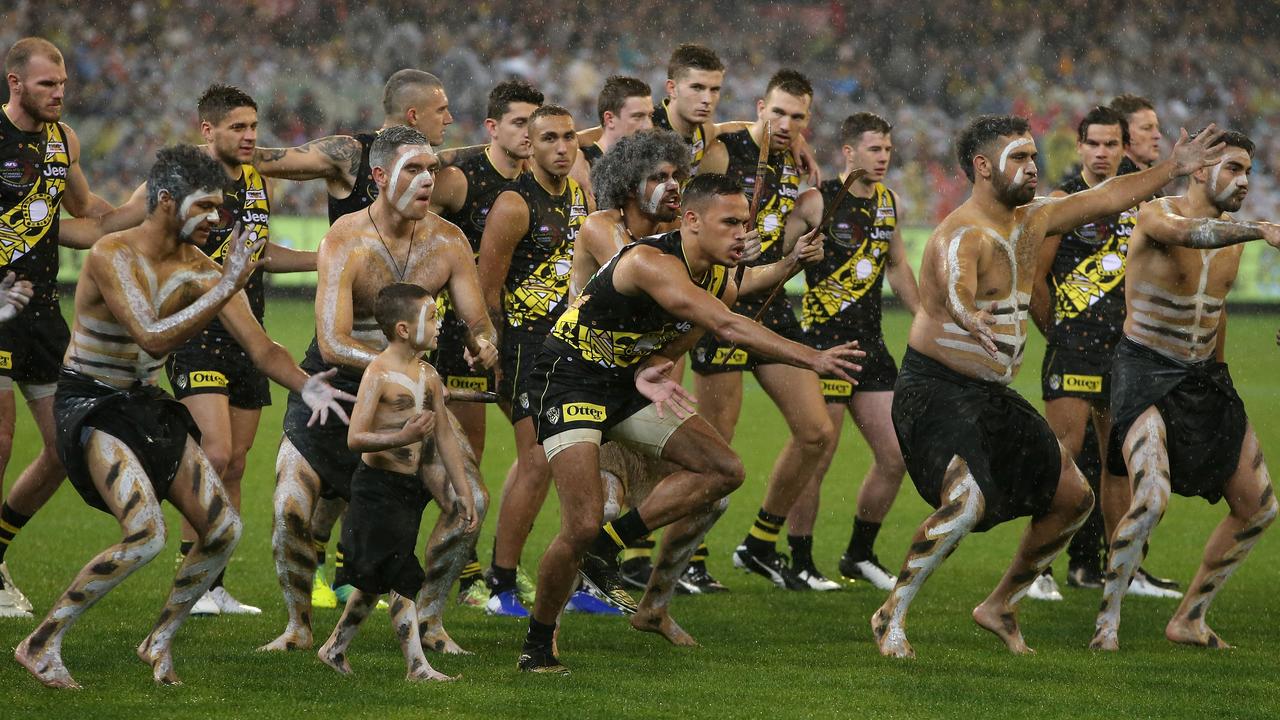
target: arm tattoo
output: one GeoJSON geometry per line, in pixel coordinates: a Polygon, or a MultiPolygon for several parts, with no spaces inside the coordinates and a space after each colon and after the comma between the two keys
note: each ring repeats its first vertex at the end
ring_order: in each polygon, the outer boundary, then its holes
{"type": "Polygon", "coordinates": [[[281,148],[255,148],[254,163],[260,163],[271,162],[279,160],[287,154],[287,149],[281,148]]]}
{"type": "Polygon", "coordinates": [[[1214,219],[1202,219],[1195,222],[1195,228],[1190,232],[1188,246],[1197,249],[1214,249],[1264,237],[1260,227],[1255,223],[1227,221],[1214,219]]]}
{"type": "Polygon", "coordinates": [[[352,138],[344,136],[329,136],[309,142],[298,148],[298,152],[309,152],[314,149],[327,158],[336,166],[354,178],[359,169],[361,158],[359,142],[354,142],[352,138]]]}

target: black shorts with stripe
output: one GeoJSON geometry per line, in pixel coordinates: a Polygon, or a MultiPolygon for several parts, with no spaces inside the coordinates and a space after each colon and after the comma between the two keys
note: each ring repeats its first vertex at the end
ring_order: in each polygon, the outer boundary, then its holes
{"type": "Polygon", "coordinates": [[[513,424],[522,419],[533,416],[537,411],[533,406],[530,380],[536,362],[546,339],[545,335],[525,331],[508,327],[503,334],[501,345],[501,360],[502,376],[498,392],[501,401],[507,403],[510,408],[510,419],[513,424]]]}
{"type": "Polygon", "coordinates": [[[171,354],[166,363],[166,372],[175,397],[180,400],[199,394],[225,394],[231,407],[251,410],[269,406],[271,402],[269,379],[252,362],[245,351],[235,342],[211,342],[198,345],[188,344],[171,354]]]}
{"type": "Polygon", "coordinates": [[[856,337],[843,332],[826,329],[820,327],[810,327],[806,332],[804,343],[819,350],[823,350],[852,341],[858,341],[860,349],[866,352],[866,356],[856,361],[863,369],[853,377],[858,381],[856,385],[833,376],[821,376],[823,398],[827,403],[847,404],[857,392],[892,392],[898,375],[898,369],[895,360],[886,347],[883,336],[867,338],[856,337]]]}

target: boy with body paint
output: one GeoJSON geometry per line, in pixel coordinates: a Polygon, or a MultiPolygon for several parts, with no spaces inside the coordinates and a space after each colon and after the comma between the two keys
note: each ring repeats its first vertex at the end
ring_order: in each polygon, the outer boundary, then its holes
{"type": "Polygon", "coordinates": [[[345,575],[354,589],[332,634],[317,654],[321,660],[341,674],[352,674],[345,653],[359,626],[373,608],[380,594],[391,592],[390,609],[393,626],[405,656],[408,681],[453,679],[434,670],[425,658],[419,636],[414,599],[427,578],[414,552],[423,511],[433,496],[421,476],[420,467],[438,454],[454,490],[457,508],[470,531],[479,526],[473,493],[463,469],[463,450],[447,417],[441,378],[420,356],[435,348],[440,325],[435,302],[423,287],[407,283],[392,283],[379,292],[373,314],[388,346],[365,368],[348,430],[348,448],[363,455],[351,481],[351,495],[341,534],[346,553],[345,575]]]}
{"type": "Polygon", "coordinates": [[[1280,248],[1280,225],[1264,222],[1238,222],[1228,214],[1239,210],[1248,191],[1254,145],[1243,133],[1227,132],[1221,135],[1226,147],[1219,163],[1193,172],[1186,195],[1157,199],[1141,207],[1128,253],[1124,334],[1116,349],[1111,396],[1113,419],[1108,464],[1113,475],[1132,477],[1132,501],[1112,536],[1104,593],[1091,648],[1117,651],[1121,599],[1145,552],[1144,544],[1165,512],[1170,493],[1202,497],[1212,503],[1225,498],[1230,511],[1210,536],[1198,572],[1164,633],[1173,642],[1216,648],[1229,647],[1204,621],[1214,597],[1277,515],[1277,501],[1257,439],[1224,362],[1226,327],[1225,299],[1237,275],[1244,242],[1259,239],[1280,248]]]}
{"type": "Polygon", "coordinates": [[[141,226],[102,238],[89,254],[76,289],[72,339],[64,357],[54,402],[58,453],[78,494],[91,506],[112,514],[121,525],[122,540],[92,559],[53,606],[47,618],[16,648],[15,658],[45,685],[58,688],[78,687],[63,664],[60,647],[65,633],[93,604],[164,549],[166,531],[160,502],[169,499],[197,532],[197,541],[178,569],[171,594],[153,630],[136,650],[139,658],[152,666],[156,682],[178,684],[171,652],[172,639],[194,605],[223,569],[240,536],[241,522],[212,465],[199,445],[200,431],[187,408],[157,386],[166,357],[217,317],[259,370],[299,395],[312,422],[325,422],[330,411],[346,422],[338,400],[355,400],[324,381],[333,373],[309,375],[294,363],[287,349],[271,341],[256,321],[243,289],[260,263],[253,259],[267,240],[248,241],[248,230],[237,231],[221,267],[198,249],[219,221],[226,175],[216,161],[194,146],[182,145],[161,150],[148,178],[148,214],[141,226]]]}
{"type": "MultiPolygon", "coordinates": [[[[302,365],[315,370],[337,368],[336,382],[354,393],[366,367],[386,345],[376,323],[374,312],[378,291],[394,282],[410,282],[437,294],[446,287],[459,315],[488,346],[495,344],[484,306],[471,248],[460,230],[429,211],[436,157],[423,134],[403,125],[382,130],[369,152],[378,195],[366,209],[339,217],[321,243],[317,257],[316,334],[302,365]]],[[[272,545],[277,575],[286,600],[288,626],[262,650],[292,650],[312,647],[311,604],[315,560],[312,531],[317,503],[321,498],[345,500],[360,457],[346,447],[346,428],[335,425],[307,426],[297,397],[291,396],[284,420],[284,435],[277,458],[272,545]]],[[[446,498],[452,491],[445,485],[443,468],[434,462],[423,469],[443,507],[425,552],[427,582],[416,601],[419,629],[424,648],[453,653],[463,652],[446,633],[441,618],[447,592],[462,571],[473,548],[477,531],[468,527],[446,498]]],[[[467,450],[463,467],[471,482],[478,515],[483,516],[487,500],[473,456],[467,450]]],[[[472,352],[483,358],[479,347],[472,352]]]]}
{"type": "Polygon", "coordinates": [[[973,620],[1002,639],[1012,653],[1030,653],[1018,625],[1018,603],[1087,517],[1095,501],[1091,490],[1045,420],[1009,386],[1021,364],[1027,338],[1027,318],[1040,246],[1044,238],[1127,209],[1171,180],[1217,162],[1222,153],[1213,126],[1192,141],[1183,134],[1170,158],[1144,171],[1110,179],[1090,189],[1061,198],[1036,198],[1036,148],[1026,119],[1009,116],[979,116],[962,131],[956,143],[960,165],[973,184],[971,196],[936,228],[925,249],[920,276],[920,301],[895,389],[891,415],[909,473],[922,497],[936,509],[918,529],[892,592],[870,621],[881,654],[898,657],[915,656],[905,634],[906,611],[925,581],[969,532],[986,530],[1017,517],[1032,516],[1013,562],[991,594],[973,612],[973,620]]]}

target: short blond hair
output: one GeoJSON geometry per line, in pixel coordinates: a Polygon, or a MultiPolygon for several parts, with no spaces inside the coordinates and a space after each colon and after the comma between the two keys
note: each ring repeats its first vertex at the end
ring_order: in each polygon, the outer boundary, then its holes
{"type": "Polygon", "coordinates": [[[59,49],[52,43],[44,38],[36,37],[27,37],[19,40],[9,49],[5,57],[5,73],[21,73],[33,57],[41,56],[59,65],[63,64],[63,56],[59,49]]]}

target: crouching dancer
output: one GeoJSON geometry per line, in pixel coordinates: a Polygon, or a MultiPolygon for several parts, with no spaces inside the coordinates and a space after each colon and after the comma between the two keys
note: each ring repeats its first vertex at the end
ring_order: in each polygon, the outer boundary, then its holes
{"type": "Polygon", "coordinates": [[[55,395],[58,453],[76,490],[90,506],[112,513],[121,525],[123,539],[89,562],[51,609],[45,620],[17,647],[15,658],[46,686],[78,688],[62,661],[61,646],[65,633],[84,612],[127,577],[162,551],[167,536],[159,501],[170,500],[197,531],[199,539],[178,570],[170,596],[153,629],[136,651],[151,666],[157,683],[177,684],[171,652],[172,639],[194,604],[223,569],[240,536],[241,523],[199,442],[199,431],[187,409],[156,385],[168,354],[218,318],[262,372],[302,395],[316,420],[341,411],[335,399],[351,399],[328,385],[322,375],[309,377],[293,361],[286,349],[270,340],[255,319],[242,289],[260,263],[251,260],[265,241],[248,242],[248,233],[236,232],[231,251],[221,267],[199,250],[218,221],[226,174],[212,158],[191,145],[161,150],[148,178],[148,214],[141,226],[105,237],[90,251],[76,289],[74,326],[55,395]]]}
{"type": "Polygon", "coordinates": [[[956,147],[962,168],[973,185],[971,196],[936,228],[925,250],[920,277],[920,309],[915,315],[893,399],[892,420],[912,479],[922,498],[937,510],[919,526],[891,594],[870,621],[881,654],[902,657],[914,656],[905,631],[907,608],[929,576],[970,532],[986,530],[1017,517],[1031,516],[1013,561],[995,589],[973,612],[974,621],[999,637],[1014,654],[1030,652],[1018,626],[1018,603],[1086,519],[1095,501],[1091,489],[1045,420],[1009,386],[1023,359],[1037,256],[1044,238],[1128,209],[1172,179],[1216,162],[1222,151],[1212,130],[1189,142],[1184,132],[1171,158],[1147,170],[1110,179],[1086,191],[1059,198],[1036,198],[1036,148],[1025,118],[982,115],[960,133],[956,147]]]}
{"type": "Polygon", "coordinates": [[[1115,352],[1111,405],[1114,417],[1108,461],[1111,473],[1132,478],[1132,503],[1112,534],[1104,592],[1091,648],[1117,651],[1121,600],[1142,560],[1146,542],[1166,510],[1170,493],[1227,502],[1229,513],[1209,537],[1198,572],[1165,631],[1170,641],[1214,648],[1229,647],[1207,626],[1205,618],[1213,599],[1277,515],[1277,502],[1260,447],[1223,359],[1226,336],[1225,299],[1237,275],[1244,241],[1260,239],[1280,248],[1280,225],[1234,221],[1228,213],[1239,211],[1247,191],[1254,143],[1238,132],[1223,134],[1226,150],[1220,163],[1193,173],[1186,195],[1153,200],[1141,209],[1129,246],[1124,334],[1115,352]]]}
{"type": "MultiPolygon", "coordinates": [[[[518,667],[521,671],[566,673],[552,648],[557,619],[576,584],[580,566],[586,579],[616,575],[619,550],[653,530],[682,519],[691,525],[682,532],[693,535],[705,532],[702,516],[719,511],[718,503],[743,482],[744,472],[740,459],[707,421],[692,412],[691,399],[669,373],[675,360],[688,351],[704,330],[711,330],[721,342],[736,344],[776,360],[846,379],[859,369],[849,359],[863,354],[851,343],[820,351],[787,340],[729,309],[737,292],[727,269],[740,262],[746,245],[748,202],[737,182],[723,175],[706,174],[695,177],[684,190],[682,230],[628,244],[600,269],[555,324],[538,357],[529,382],[536,432],[551,466],[561,507],[561,527],[540,562],[536,600],[518,667]],[[600,469],[600,444],[606,440],[622,441],[677,466],[631,510],[601,529],[605,499],[600,469]]],[[[641,609],[631,624],[679,642],[663,601],[641,609]]],[[[656,571],[650,578],[646,596],[670,596],[676,577],[656,571]]],[[[689,544],[672,562],[687,562],[694,546],[689,544]]]]}
{"type": "Polygon", "coordinates": [[[348,432],[348,446],[362,456],[350,482],[350,500],[342,531],[342,544],[346,548],[344,574],[355,590],[349,597],[342,617],[318,653],[322,661],[343,675],[352,672],[345,653],[359,626],[374,607],[380,594],[391,592],[390,612],[393,626],[405,656],[409,681],[453,679],[434,670],[424,656],[414,601],[427,577],[414,552],[423,512],[433,494],[422,479],[421,467],[438,454],[453,487],[459,512],[469,533],[479,525],[472,488],[463,468],[463,450],[448,420],[441,377],[419,356],[436,348],[439,326],[435,302],[423,287],[407,283],[394,283],[383,288],[376,299],[374,317],[389,344],[364,370],[348,432]]]}

